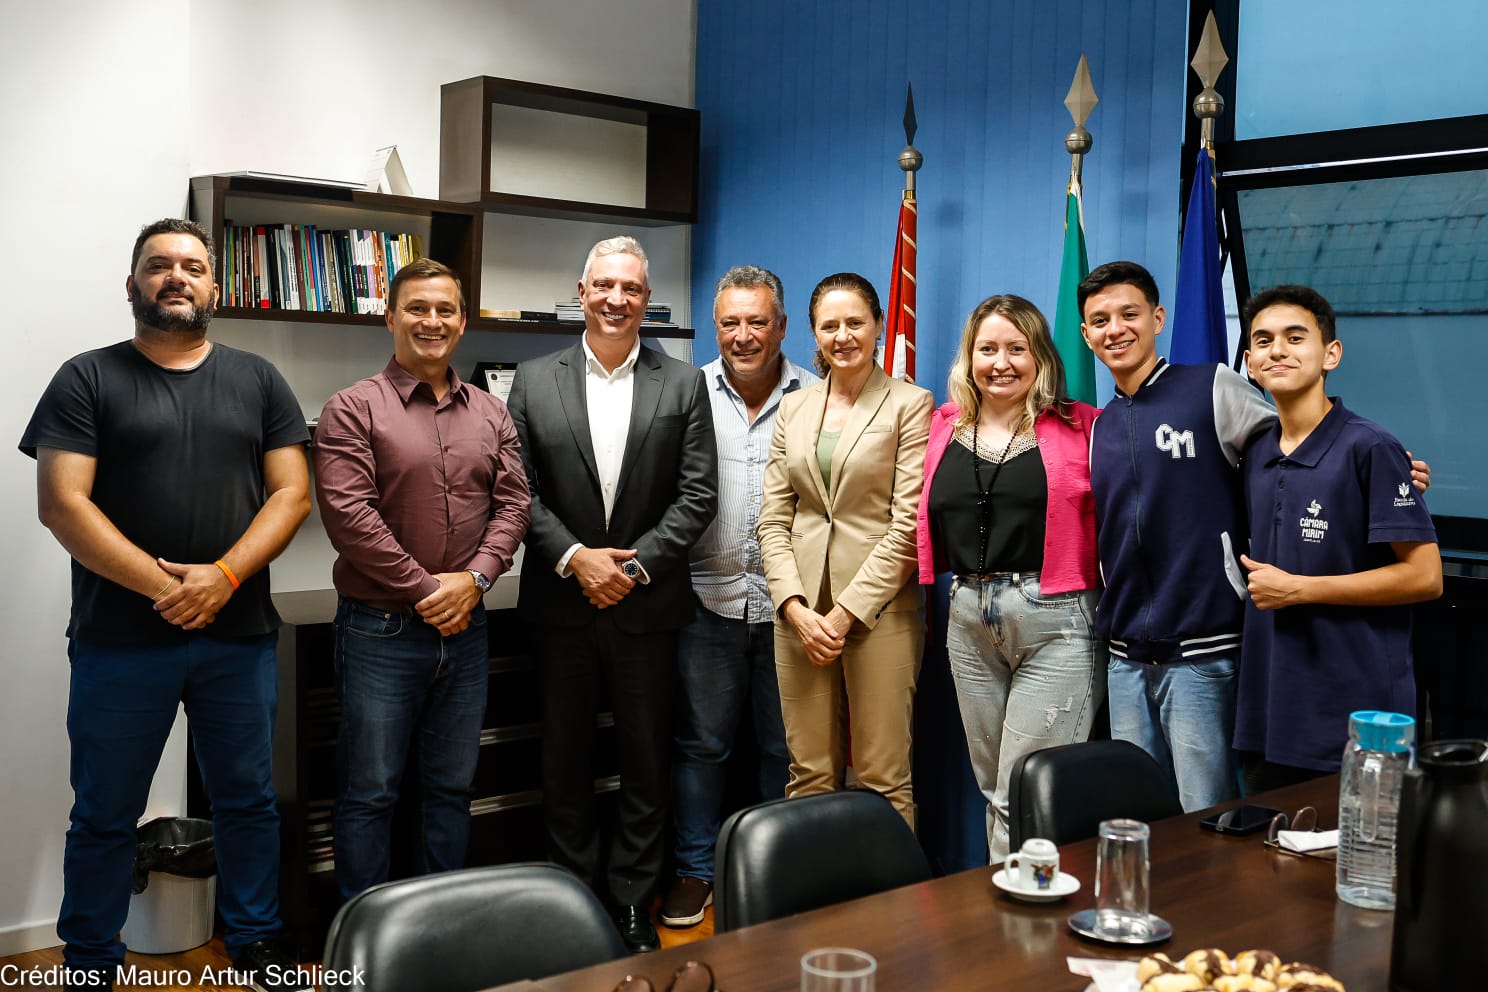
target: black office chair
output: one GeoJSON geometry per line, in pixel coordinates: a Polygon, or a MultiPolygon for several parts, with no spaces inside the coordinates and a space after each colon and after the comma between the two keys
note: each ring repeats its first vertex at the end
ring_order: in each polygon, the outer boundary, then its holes
{"type": "Polygon", "coordinates": [[[715,932],[731,930],[929,879],[931,868],[913,833],[888,800],[869,790],[848,790],[788,799],[773,800],[736,812],[723,824],[716,846],[715,932]]]}
{"type": "Polygon", "coordinates": [[[1095,740],[1038,750],[1020,758],[1011,769],[1009,789],[1009,849],[1016,852],[1027,838],[1040,837],[1062,844],[1097,836],[1100,822],[1114,817],[1150,821],[1183,813],[1178,796],[1165,771],[1143,749],[1127,741],[1095,740]]]}
{"type": "Polygon", "coordinates": [[[622,957],[626,952],[619,935],[596,897],[577,878],[550,864],[514,864],[441,873],[377,885],[346,902],[333,920],[327,938],[323,965],[328,969],[361,968],[366,980],[360,992],[470,992],[524,979],[534,979],[622,957]]]}

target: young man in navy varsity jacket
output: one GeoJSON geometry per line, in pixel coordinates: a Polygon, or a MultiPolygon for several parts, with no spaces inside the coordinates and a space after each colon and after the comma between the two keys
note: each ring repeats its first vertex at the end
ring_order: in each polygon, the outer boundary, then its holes
{"type": "Polygon", "coordinates": [[[1416,712],[1408,604],[1440,597],[1444,583],[1435,529],[1423,499],[1411,486],[1408,453],[1386,429],[1346,409],[1338,396],[1328,397],[1324,379],[1343,357],[1331,304],[1312,288],[1292,285],[1271,288],[1249,299],[1244,309],[1249,374],[1275,399],[1279,421],[1260,434],[1246,451],[1242,467],[1251,529],[1250,553],[1240,560],[1249,572],[1235,739],[1247,792],[1274,788],[1338,770],[1348,735],[1349,713],[1356,710],[1416,712]]]}
{"type": "Polygon", "coordinates": [[[1121,260],[1095,268],[1077,289],[1085,341],[1112,373],[1118,391],[1092,429],[1091,478],[1097,513],[1097,542],[1106,587],[1096,613],[1096,627],[1111,643],[1108,688],[1112,736],[1139,744],[1171,773],[1185,810],[1201,809],[1235,797],[1239,787],[1232,745],[1246,578],[1239,556],[1248,543],[1239,464],[1247,444],[1275,422],[1276,413],[1244,378],[1222,365],[1171,365],[1157,355],[1156,339],[1166,321],[1155,281],[1145,267],[1121,260]]]}

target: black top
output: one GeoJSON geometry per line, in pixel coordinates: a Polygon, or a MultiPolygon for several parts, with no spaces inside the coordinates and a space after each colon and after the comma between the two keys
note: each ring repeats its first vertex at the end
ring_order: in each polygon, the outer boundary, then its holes
{"type": "MultiPolygon", "coordinates": [[[[995,462],[978,458],[982,490],[991,485],[985,560],[985,572],[1038,572],[1042,569],[1047,510],[1047,477],[1037,446],[1010,458],[999,470],[995,462]]],[[[981,516],[971,450],[952,439],[937,469],[930,497],[930,513],[934,530],[946,543],[946,560],[954,575],[972,574],[978,572],[978,540],[981,516]]]]}
{"type": "MultiPolygon", "coordinates": [[[[205,361],[191,370],[169,370],[154,364],[127,341],[77,356],[62,365],[41,398],[18,447],[32,458],[40,446],[90,455],[98,459],[91,499],[126,538],[153,556],[180,563],[215,562],[244,533],[265,500],[263,464],[265,452],[309,441],[303,413],[283,377],[261,357],[214,343],[205,361]]],[[[159,617],[148,598],[105,579],[72,561],[72,610],[67,636],[106,642],[169,642],[202,633],[218,638],[263,635],[277,628],[280,620],[271,603],[268,569],[246,578],[207,629],[189,633],[159,617]]]]}

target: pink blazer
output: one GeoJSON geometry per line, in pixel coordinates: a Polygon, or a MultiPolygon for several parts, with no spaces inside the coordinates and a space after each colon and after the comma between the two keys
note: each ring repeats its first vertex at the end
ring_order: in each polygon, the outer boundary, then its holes
{"type": "MultiPolygon", "coordinates": [[[[1049,409],[1037,418],[1034,429],[1047,478],[1048,490],[1044,557],[1039,590],[1046,595],[1096,588],[1100,583],[1095,532],[1095,507],[1090,484],[1089,461],[1089,431],[1100,411],[1077,401],[1071,409],[1078,426],[1073,426],[1049,409]]],[[[947,570],[942,544],[931,532],[929,505],[933,478],[952,438],[959,411],[955,403],[946,403],[933,412],[925,464],[925,481],[917,518],[917,544],[920,584],[933,584],[936,575],[947,570]]]]}

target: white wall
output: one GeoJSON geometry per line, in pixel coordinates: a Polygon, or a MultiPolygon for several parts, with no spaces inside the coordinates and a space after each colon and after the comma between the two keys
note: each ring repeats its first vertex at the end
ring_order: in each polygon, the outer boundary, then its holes
{"type": "MultiPolygon", "coordinates": [[[[375,148],[396,143],[416,194],[438,195],[439,84],[486,73],[687,106],[693,103],[694,0],[437,0],[415,5],[384,0],[260,0],[251,5],[215,0],[66,0],[53,6],[5,4],[0,19],[0,193],[9,236],[0,240],[0,297],[11,303],[5,330],[11,358],[0,366],[0,437],[17,441],[45,382],[67,356],[127,337],[131,331],[123,288],[131,243],[141,223],[184,212],[189,176],[244,169],[331,178],[360,179],[375,148]]],[[[0,515],[10,523],[0,538],[0,619],[8,644],[0,669],[0,937],[0,955],[56,944],[53,928],[61,894],[61,852],[71,796],[67,781],[65,626],[69,601],[67,557],[36,520],[33,463],[15,451],[0,478],[0,515]]],[[[222,321],[211,334],[309,370],[289,371],[308,410],[319,405],[341,355],[351,377],[380,368],[391,348],[381,331],[222,321]]],[[[690,242],[685,228],[636,231],[653,253],[657,295],[685,307],[690,242]]],[[[330,553],[313,520],[288,553],[276,589],[325,586],[330,553]]],[[[481,357],[526,357],[562,344],[558,339],[480,340],[472,333],[461,346],[460,367],[481,357]]],[[[163,811],[180,807],[181,747],[176,744],[151,805],[163,811]]],[[[571,296],[583,255],[569,262],[567,246],[549,266],[552,285],[571,296]]]]}

